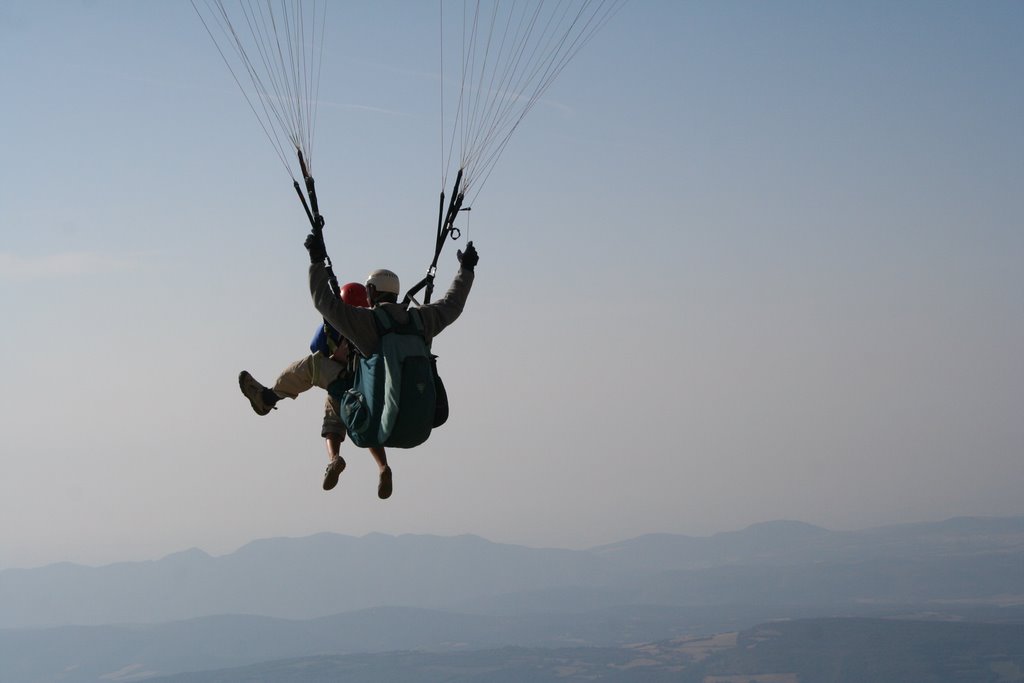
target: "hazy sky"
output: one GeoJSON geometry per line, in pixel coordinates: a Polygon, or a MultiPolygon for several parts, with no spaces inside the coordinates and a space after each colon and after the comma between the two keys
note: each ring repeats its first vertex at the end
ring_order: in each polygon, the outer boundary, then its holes
{"type": "MultiPolygon", "coordinates": [[[[477,534],[498,542],[581,548],[655,531],[703,535],[782,517],[841,529],[969,515],[1024,515],[1024,2],[699,2],[634,0],[582,51],[522,124],[473,208],[468,229],[481,254],[477,280],[464,316],[434,344],[452,402],[452,419],[419,449],[391,452],[396,494],[379,502],[371,457],[346,444],[347,469],[334,492],[323,493],[322,392],[315,391],[258,418],[238,391],[236,376],[244,368],[266,383],[304,351],[318,319],[307,294],[306,222],[287,176],[188,2],[5,2],[0,9],[0,243],[1,377],[0,568],[149,559],[194,546],[219,555],[256,538],[319,532],[477,534]]],[[[389,266],[411,284],[430,262],[440,172],[437,4],[410,2],[332,3],[320,97],[315,169],[331,254],[343,281],[389,266]]],[[[455,272],[452,247],[438,269],[442,288],[455,272]]]]}

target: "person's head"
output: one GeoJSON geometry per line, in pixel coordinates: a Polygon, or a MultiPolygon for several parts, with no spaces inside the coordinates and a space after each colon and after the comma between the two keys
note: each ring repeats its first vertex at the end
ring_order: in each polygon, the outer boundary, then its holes
{"type": "Polygon", "coordinates": [[[366,282],[366,290],[370,304],[373,306],[383,302],[397,302],[398,296],[400,292],[400,282],[398,277],[394,272],[384,269],[378,269],[371,272],[368,276],[366,282]]]}
{"type": "Polygon", "coordinates": [[[370,305],[366,289],[362,284],[355,282],[351,282],[342,286],[339,293],[342,301],[347,305],[359,307],[369,307],[370,305]]]}
{"type": "MultiPolygon", "coordinates": [[[[347,305],[359,307],[370,307],[365,287],[361,284],[357,282],[349,282],[339,288],[339,298],[347,305]]],[[[351,355],[352,349],[351,342],[346,338],[339,335],[338,343],[331,355],[331,358],[341,363],[346,363],[351,355]]]]}

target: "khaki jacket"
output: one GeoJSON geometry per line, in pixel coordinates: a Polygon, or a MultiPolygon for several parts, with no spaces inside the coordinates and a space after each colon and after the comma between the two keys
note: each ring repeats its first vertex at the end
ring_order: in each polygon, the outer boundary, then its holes
{"type": "MultiPolygon", "coordinates": [[[[375,316],[372,309],[356,307],[345,304],[331,292],[325,265],[321,263],[311,265],[309,271],[310,290],[314,305],[327,322],[351,342],[362,355],[368,356],[378,350],[380,339],[375,316]]],[[[457,319],[462,312],[474,279],[474,271],[460,268],[446,294],[439,300],[419,308],[424,326],[424,336],[428,346],[436,335],[457,319]]],[[[403,324],[409,320],[409,314],[405,307],[397,303],[385,303],[380,305],[397,323],[403,324]]]]}

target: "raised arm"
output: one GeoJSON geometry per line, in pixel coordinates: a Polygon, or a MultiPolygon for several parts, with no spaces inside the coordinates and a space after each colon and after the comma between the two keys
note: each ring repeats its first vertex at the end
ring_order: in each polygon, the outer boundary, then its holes
{"type": "Polygon", "coordinates": [[[310,256],[309,283],[311,296],[315,307],[327,322],[351,341],[358,351],[364,355],[370,355],[375,351],[379,340],[374,316],[371,310],[348,305],[335,296],[330,287],[327,268],[325,263],[326,253],[321,236],[310,233],[305,244],[310,256]]]}
{"type": "Polygon", "coordinates": [[[474,267],[479,259],[475,248],[470,241],[465,253],[459,251],[457,255],[460,263],[460,267],[451,285],[445,295],[437,301],[422,307],[421,311],[423,315],[426,337],[432,338],[457,319],[461,314],[465,305],[475,277],[474,267]]]}

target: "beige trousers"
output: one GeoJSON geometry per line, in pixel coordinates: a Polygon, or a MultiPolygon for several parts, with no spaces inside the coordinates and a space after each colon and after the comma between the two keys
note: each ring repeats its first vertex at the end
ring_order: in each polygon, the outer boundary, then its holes
{"type": "MultiPolygon", "coordinates": [[[[348,370],[346,366],[316,351],[291,364],[281,372],[272,388],[274,392],[283,398],[295,399],[298,395],[314,387],[325,389],[348,370]]],[[[329,394],[325,402],[323,427],[321,435],[325,437],[330,434],[345,436],[345,427],[339,416],[339,405],[329,394]]]]}

